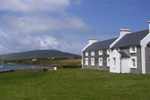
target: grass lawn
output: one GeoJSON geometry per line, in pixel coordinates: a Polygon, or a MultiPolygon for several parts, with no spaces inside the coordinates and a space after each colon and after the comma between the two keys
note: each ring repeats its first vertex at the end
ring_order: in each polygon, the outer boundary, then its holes
{"type": "Polygon", "coordinates": [[[0,100],[150,100],[150,75],[132,74],[113,74],[105,71],[95,70],[70,69],[61,69],[56,71],[42,72],[23,72],[1,73],[0,76],[0,100]]]}

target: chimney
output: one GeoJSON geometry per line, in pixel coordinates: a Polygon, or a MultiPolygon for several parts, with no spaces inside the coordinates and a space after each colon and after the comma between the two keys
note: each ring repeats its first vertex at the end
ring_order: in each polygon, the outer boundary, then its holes
{"type": "Polygon", "coordinates": [[[150,20],[149,22],[149,34],[150,32],[150,20]]]}
{"type": "Polygon", "coordinates": [[[93,44],[93,43],[97,42],[97,39],[89,39],[89,45],[93,44]]]}
{"type": "Polygon", "coordinates": [[[131,31],[130,29],[123,28],[121,29],[120,30],[120,36],[123,36],[132,32],[131,31]]]}

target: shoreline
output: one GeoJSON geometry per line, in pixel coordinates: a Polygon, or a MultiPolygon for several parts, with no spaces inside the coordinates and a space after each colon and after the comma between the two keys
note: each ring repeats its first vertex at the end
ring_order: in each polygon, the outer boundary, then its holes
{"type": "Polygon", "coordinates": [[[58,64],[51,65],[45,64],[29,64],[17,63],[3,63],[6,64],[18,65],[22,65],[33,66],[37,66],[50,67],[54,67],[58,64]]]}

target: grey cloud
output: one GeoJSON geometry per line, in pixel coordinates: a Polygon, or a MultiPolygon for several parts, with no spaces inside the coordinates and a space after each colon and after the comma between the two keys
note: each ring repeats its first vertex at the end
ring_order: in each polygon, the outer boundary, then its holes
{"type": "Polygon", "coordinates": [[[0,9],[2,10],[6,10],[16,12],[24,12],[22,13],[32,12],[41,11],[39,12],[46,11],[61,11],[65,9],[66,7],[70,6],[70,0],[35,0],[37,1],[33,0],[0,0],[0,9]]]}
{"type": "Polygon", "coordinates": [[[56,18],[44,17],[29,17],[31,16],[27,17],[28,16],[20,17],[16,17],[4,16],[2,20],[3,20],[1,24],[4,28],[9,28],[9,30],[13,31],[17,31],[21,33],[38,33],[51,32],[49,31],[53,32],[59,30],[71,30],[79,32],[87,32],[91,30],[91,28],[81,20],[76,18],[65,18],[64,20],[54,19],[56,18]]]}
{"type": "Polygon", "coordinates": [[[1,41],[0,48],[0,54],[4,53],[17,52],[27,51],[31,50],[50,49],[55,49],[60,50],[66,52],[70,52],[79,54],[81,49],[85,44],[81,44],[81,42],[84,41],[80,38],[82,37],[74,38],[76,37],[66,37],[66,36],[62,39],[58,39],[50,35],[30,36],[32,35],[26,34],[21,34],[17,32],[7,32],[1,29],[0,30],[0,38],[1,36],[0,43],[1,41]],[[69,39],[69,44],[68,42],[69,39]],[[81,41],[78,40],[82,40],[82,41],[81,41]]]}
{"type": "Polygon", "coordinates": [[[1,29],[0,30],[0,38],[1,36],[0,43],[1,41],[0,47],[1,51],[0,49],[0,53],[18,52],[28,50],[43,49],[52,49],[57,48],[58,44],[59,45],[56,39],[50,36],[39,36],[33,37],[27,34],[20,34],[16,32],[7,32],[1,29]]]}
{"type": "MultiPolygon", "coordinates": [[[[3,16],[0,20],[0,50],[0,54],[3,53],[18,52],[31,50],[40,49],[56,49],[69,52],[76,53],[80,53],[80,50],[86,45],[80,43],[82,42],[78,40],[86,40],[82,37],[78,36],[78,39],[73,37],[69,37],[66,35],[62,35],[65,33],[59,33],[62,31],[73,32],[69,34],[79,33],[77,34],[83,33],[87,33],[91,32],[91,27],[88,25],[78,17],[69,13],[67,13],[65,9],[70,6],[71,0],[35,0],[23,0],[0,0],[0,11],[7,11],[13,13],[11,14],[7,15],[7,13],[5,13],[1,16],[3,16]],[[53,14],[53,12],[61,14],[59,18],[54,16],[49,16],[49,14],[53,14]],[[16,14],[21,12],[21,17],[16,14]],[[37,34],[34,37],[33,34],[37,34]],[[45,13],[45,15],[42,14],[45,13]]],[[[82,4],[82,0],[79,0],[75,2],[78,4],[82,4]]]]}

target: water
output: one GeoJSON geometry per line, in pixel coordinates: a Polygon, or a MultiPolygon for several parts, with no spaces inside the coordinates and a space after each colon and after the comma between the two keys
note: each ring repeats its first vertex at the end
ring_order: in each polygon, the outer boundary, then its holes
{"type": "MultiPolygon", "coordinates": [[[[29,69],[42,68],[49,68],[51,67],[39,66],[34,66],[24,65],[10,64],[4,64],[4,66],[3,64],[4,68],[0,68],[0,71],[4,71],[16,69],[29,69]]],[[[0,65],[1,67],[1,63],[0,65]]]]}

